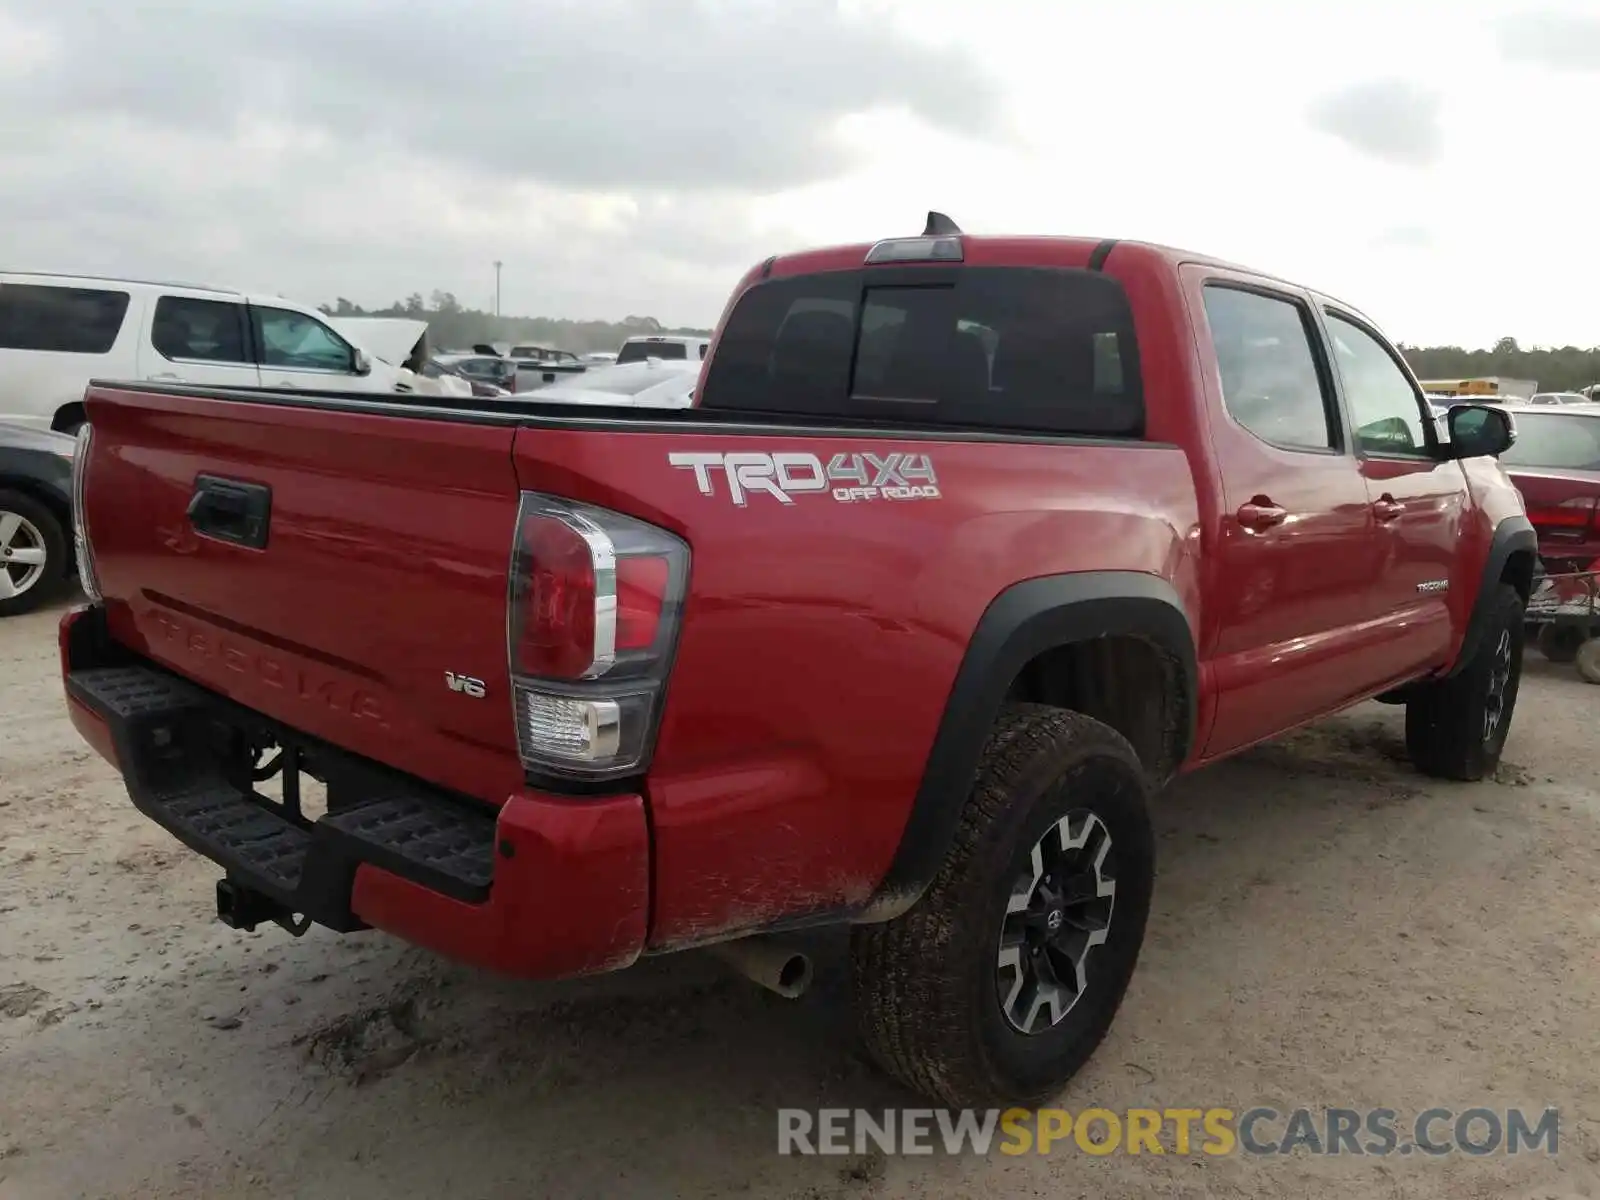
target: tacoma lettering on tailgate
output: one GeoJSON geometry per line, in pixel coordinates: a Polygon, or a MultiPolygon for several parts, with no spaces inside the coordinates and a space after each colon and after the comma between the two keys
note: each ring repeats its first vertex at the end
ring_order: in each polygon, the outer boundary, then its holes
{"type": "Polygon", "coordinates": [[[227,670],[246,676],[270,688],[291,694],[298,700],[318,704],[342,715],[388,727],[379,697],[333,677],[319,677],[302,667],[286,663],[253,647],[230,642],[224,635],[187,625],[168,614],[157,611],[150,615],[167,642],[179,645],[190,654],[222,663],[227,670]]]}

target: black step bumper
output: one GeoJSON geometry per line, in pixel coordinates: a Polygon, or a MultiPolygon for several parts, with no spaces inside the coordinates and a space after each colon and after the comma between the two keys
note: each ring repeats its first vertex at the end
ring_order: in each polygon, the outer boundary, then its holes
{"type": "Polygon", "coordinates": [[[69,669],[65,680],[69,697],[106,723],[130,796],[137,808],[195,851],[221,866],[230,883],[314,922],[345,931],[366,927],[350,908],[356,868],[368,863],[468,905],[487,902],[493,883],[496,824],[494,811],[476,801],[454,796],[286,728],[159,668],[142,664],[69,669]],[[285,748],[290,758],[327,784],[328,812],[313,822],[253,789],[245,745],[269,742],[285,748]]]}

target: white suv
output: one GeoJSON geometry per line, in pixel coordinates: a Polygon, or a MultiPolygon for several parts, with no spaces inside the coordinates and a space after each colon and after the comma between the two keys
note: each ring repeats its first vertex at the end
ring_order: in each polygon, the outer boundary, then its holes
{"type": "Polygon", "coordinates": [[[338,391],[393,391],[402,378],[400,364],[383,363],[336,331],[318,311],[278,297],[258,297],[221,289],[86,277],[0,272],[0,419],[73,433],[83,420],[81,398],[89,380],[181,382],[210,387],[276,386],[338,391]]]}

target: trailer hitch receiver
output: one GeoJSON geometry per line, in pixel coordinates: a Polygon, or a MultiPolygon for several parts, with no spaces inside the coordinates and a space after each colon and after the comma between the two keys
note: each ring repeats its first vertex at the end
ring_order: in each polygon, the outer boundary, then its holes
{"type": "Polygon", "coordinates": [[[232,928],[252,933],[260,923],[270,921],[277,924],[297,937],[305,933],[311,924],[310,918],[293,912],[279,902],[264,894],[226,877],[217,881],[216,889],[218,918],[225,924],[232,928]]]}

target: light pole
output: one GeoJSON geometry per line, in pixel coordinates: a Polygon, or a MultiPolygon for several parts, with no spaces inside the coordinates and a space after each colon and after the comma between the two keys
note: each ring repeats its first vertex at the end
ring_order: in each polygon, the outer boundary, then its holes
{"type": "Polygon", "coordinates": [[[495,270],[496,278],[495,307],[495,314],[497,318],[500,316],[501,308],[501,279],[502,261],[496,260],[493,265],[495,270]]]}

